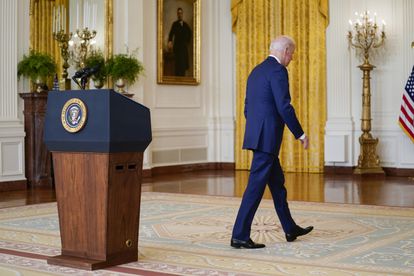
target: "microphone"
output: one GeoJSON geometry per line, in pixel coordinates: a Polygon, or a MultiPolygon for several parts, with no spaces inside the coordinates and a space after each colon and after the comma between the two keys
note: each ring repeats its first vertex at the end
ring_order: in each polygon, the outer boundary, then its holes
{"type": "Polygon", "coordinates": [[[81,84],[80,84],[78,79],[81,79],[85,73],[85,69],[87,68],[83,68],[79,70],[75,72],[75,73],[72,78],[73,81],[77,84],[79,88],[84,89],[81,84]]]}
{"type": "Polygon", "coordinates": [[[92,75],[97,73],[99,71],[100,67],[101,66],[97,65],[93,67],[86,67],[75,72],[75,73],[72,78],[72,79],[83,91],[85,88],[86,84],[88,80],[92,75]],[[80,82],[79,84],[79,80],[80,78],[80,82]]]}
{"type": "Polygon", "coordinates": [[[87,77],[88,78],[99,71],[100,67],[101,66],[97,65],[91,68],[85,68],[83,77],[87,77]]]}

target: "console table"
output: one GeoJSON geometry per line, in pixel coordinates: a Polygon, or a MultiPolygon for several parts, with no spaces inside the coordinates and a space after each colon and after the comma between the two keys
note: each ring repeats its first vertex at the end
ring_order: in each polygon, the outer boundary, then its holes
{"type": "Polygon", "coordinates": [[[48,92],[43,92],[37,93],[19,93],[20,97],[24,100],[24,129],[26,134],[25,141],[25,171],[27,182],[29,187],[50,187],[53,185],[52,170],[51,154],[47,149],[43,141],[44,125],[48,92]]]}

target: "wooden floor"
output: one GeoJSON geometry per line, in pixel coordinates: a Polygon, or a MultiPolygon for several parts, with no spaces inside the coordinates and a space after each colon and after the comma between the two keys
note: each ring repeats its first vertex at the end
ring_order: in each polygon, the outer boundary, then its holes
{"type": "MultiPolygon", "coordinates": [[[[363,180],[354,178],[350,175],[298,174],[300,173],[286,173],[286,186],[288,190],[288,200],[343,203],[409,207],[414,207],[414,179],[406,177],[387,177],[383,179],[377,179],[363,180]]],[[[241,197],[248,179],[248,171],[199,171],[197,172],[162,175],[144,179],[142,186],[142,191],[146,191],[189,194],[226,196],[233,197],[241,197]]],[[[0,208],[18,206],[56,201],[54,189],[32,189],[23,191],[0,192],[0,208]]],[[[271,198],[270,193],[267,189],[263,198],[271,198]]]]}

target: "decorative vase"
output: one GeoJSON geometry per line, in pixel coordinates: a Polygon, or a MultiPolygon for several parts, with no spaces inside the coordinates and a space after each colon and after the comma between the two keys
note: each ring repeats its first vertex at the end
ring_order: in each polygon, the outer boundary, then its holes
{"type": "Polygon", "coordinates": [[[94,85],[95,88],[100,89],[102,88],[104,84],[102,80],[98,79],[93,79],[94,85]]]}
{"type": "Polygon", "coordinates": [[[123,93],[126,93],[125,89],[124,91],[125,84],[126,84],[124,79],[121,78],[117,80],[115,84],[118,89],[117,88],[117,92],[125,94],[123,93]]]}
{"type": "Polygon", "coordinates": [[[42,77],[40,77],[38,76],[35,80],[34,82],[35,86],[35,91],[39,93],[45,91],[44,88],[45,82],[42,77]]]}

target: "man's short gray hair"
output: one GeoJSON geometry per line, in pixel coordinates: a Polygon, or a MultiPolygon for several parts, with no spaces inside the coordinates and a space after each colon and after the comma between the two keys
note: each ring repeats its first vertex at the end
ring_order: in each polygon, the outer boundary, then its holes
{"type": "Polygon", "coordinates": [[[289,36],[285,35],[281,35],[272,40],[270,44],[269,49],[271,51],[275,50],[278,51],[283,51],[288,48],[290,49],[293,47],[295,47],[295,43],[294,39],[289,36]]]}

